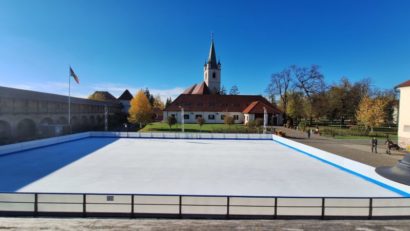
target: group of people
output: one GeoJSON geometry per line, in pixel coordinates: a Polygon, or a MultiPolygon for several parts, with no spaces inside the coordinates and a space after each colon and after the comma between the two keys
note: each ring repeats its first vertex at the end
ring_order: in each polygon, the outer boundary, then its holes
{"type": "Polygon", "coordinates": [[[320,135],[319,128],[317,125],[314,131],[311,130],[313,129],[308,128],[310,129],[307,129],[307,137],[310,138],[312,133],[313,132],[315,134],[316,134],[320,135]]]}
{"type": "MultiPolygon", "coordinates": [[[[393,148],[397,148],[397,144],[394,144],[393,141],[392,142],[388,136],[385,142],[386,150],[386,154],[391,154],[391,149],[393,148]]],[[[371,152],[377,153],[377,149],[378,141],[376,137],[373,137],[371,141],[371,152]]]]}

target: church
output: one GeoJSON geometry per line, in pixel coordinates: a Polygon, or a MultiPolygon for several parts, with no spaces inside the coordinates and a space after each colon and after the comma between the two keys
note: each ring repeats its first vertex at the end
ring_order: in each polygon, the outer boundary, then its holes
{"type": "Polygon", "coordinates": [[[231,116],[236,124],[245,124],[258,118],[263,119],[265,109],[269,119],[268,123],[271,125],[280,125],[282,122],[281,111],[261,95],[226,95],[221,92],[221,62],[217,62],[214,41],[212,38],[208,59],[204,66],[204,74],[203,81],[188,88],[181,94],[169,105],[163,111],[163,116],[164,122],[170,116],[175,117],[178,123],[181,123],[183,117],[185,123],[195,123],[199,117],[204,118],[206,123],[224,123],[225,116],[231,116]],[[182,110],[184,114],[182,115],[182,110]]]}

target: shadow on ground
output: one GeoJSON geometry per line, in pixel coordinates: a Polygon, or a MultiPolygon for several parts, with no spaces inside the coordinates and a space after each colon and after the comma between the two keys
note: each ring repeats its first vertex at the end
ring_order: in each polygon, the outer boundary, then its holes
{"type": "Polygon", "coordinates": [[[42,178],[78,160],[111,143],[115,142],[118,138],[88,138],[54,145],[20,152],[13,154],[4,156],[0,156],[0,192],[14,192],[25,186],[42,178]]]}

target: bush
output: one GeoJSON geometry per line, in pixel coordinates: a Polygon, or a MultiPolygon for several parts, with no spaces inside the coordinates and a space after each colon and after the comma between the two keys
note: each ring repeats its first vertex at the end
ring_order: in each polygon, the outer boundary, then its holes
{"type": "Polygon", "coordinates": [[[168,116],[167,119],[167,123],[170,129],[171,129],[172,126],[176,124],[177,121],[175,117],[173,116],[168,116]]]}
{"type": "Polygon", "coordinates": [[[298,126],[300,130],[305,131],[307,126],[305,121],[300,121],[302,122],[299,122],[298,126]]]}
{"type": "Polygon", "coordinates": [[[224,122],[225,124],[230,126],[230,125],[234,124],[234,118],[231,116],[225,116],[224,118],[224,122]]]}
{"type": "Polygon", "coordinates": [[[258,117],[255,121],[255,126],[257,127],[261,127],[263,124],[263,119],[259,118],[258,117]]]}

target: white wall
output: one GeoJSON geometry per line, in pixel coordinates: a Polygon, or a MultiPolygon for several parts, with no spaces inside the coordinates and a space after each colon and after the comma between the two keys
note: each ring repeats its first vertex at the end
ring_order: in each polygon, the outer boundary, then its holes
{"type": "Polygon", "coordinates": [[[398,128],[399,144],[400,146],[409,150],[410,150],[410,87],[402,87],[404,88],[399,88],[400,92],[399,114],[399,123],[398,128]]]}
{"type": "MultiPolygon", "coordinates": [[[[232,116],[237,115],[239,120],[235,120],[235,123],[240,124],[244,123],[244,114],[240,112],[193,112],[185,111],[184,113],[185,115],[189,115],[189,119],[185,119],[184,122],[187,123],[197,123],[196,120],[196,115],[202,115],[202,119],[203,117],[205,119],[205,123],[224,123],[224,119],[221,119],[221,115],[225,115],[232,116]],[[210,115],[214,115],[215,119],[213,120],[208,119],[209,114],[210,115]]],[[[177,123],[181,123],[181,111],[172,111],[168,112],[164,111],[163,116],[164,114],[164,121],[166,121],[167,117],[173,114],[174,114],[177,120],[177,123]]]]}

